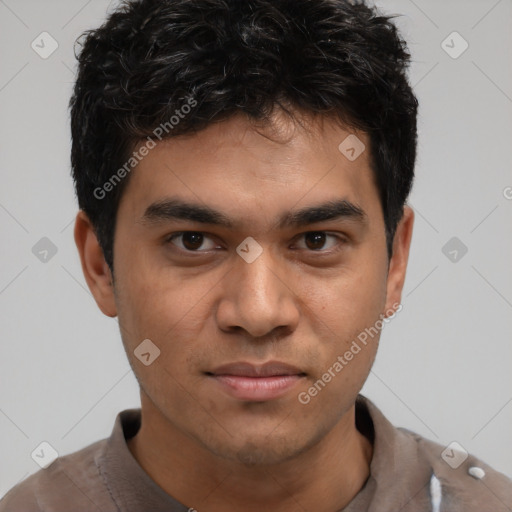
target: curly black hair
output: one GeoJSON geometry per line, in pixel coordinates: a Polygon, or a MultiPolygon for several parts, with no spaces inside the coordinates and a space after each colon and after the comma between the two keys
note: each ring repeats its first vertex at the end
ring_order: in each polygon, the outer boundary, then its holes
{"type": "Polygon", "coordinates": [[[160,125],[164,137],[193,132],[241,112],[256,120],[268,121],[276,105],[288,112],[298,111],[337,117],[345,126],[364,131],[369,135],[371,168],[375,175],[385,222],[388,257],[392,255],[393,238],[413,182],[417,140],[416,122],[418,103],[405,75],[411,58],[407,47],[392,20],[396,15],[385,16],[362,1],[327,0],[125,0],[109,16],[100,28],[85,32],[78,41],[78,74],[70,103],[72,141],[71,164],[79,206],[89,216],[109,267],[113,272],[113,241],[118,203],[129,177],[126,163],[136,146],[146,137],[150,143],[160,125]],[[168,121],[183,112],[178,123],[168,121]],[[119,181],[111,184],[116,171],[119,181]],[[195,106],[183,111],[186,104],[195,106]]]}

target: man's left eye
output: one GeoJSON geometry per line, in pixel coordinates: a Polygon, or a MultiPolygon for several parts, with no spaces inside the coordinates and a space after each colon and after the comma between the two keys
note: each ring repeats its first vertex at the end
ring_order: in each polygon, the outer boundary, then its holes
{"type": "Polygon", "coordinates": [[[199,252],[213,249],[217,246],[211,239],[200,232],[194,232],[189,232],[177,233],[168,238],[168,242],[172,243],[181,249],[188,251],[194,251],[199,252]]]}
{"type": "Polygon", "coordinates": [[[344,241],[340,237],[335,235],[329,234],[323,231],[306,232],[301,236],[304,240],[304,246],[298,248],[313,250],[312,251],[328,250],[333,248],[344,241]]]}

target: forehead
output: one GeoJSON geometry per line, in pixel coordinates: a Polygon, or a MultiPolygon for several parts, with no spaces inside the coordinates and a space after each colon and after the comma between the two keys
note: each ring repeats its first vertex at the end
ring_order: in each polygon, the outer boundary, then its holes
{"type": "Polygon", "coordinates": [[[242,115],[238,115],[193,134],[168,138],[157,143],[133,170],[121,201],[119,211],[140,218],[149,205],[172,196],[207,205],[239,220],[251,221],[257,211],[259,218],[271,217],[276,213],[330,200],[345,199],[364,207],[365,211],[379,208],[379,201],[369,157],[369,140],[366,134],[343,127],[335,121],[324,117],[304,120],[301,125],[278,113],[270,124],[256,124],[242,115]]]}

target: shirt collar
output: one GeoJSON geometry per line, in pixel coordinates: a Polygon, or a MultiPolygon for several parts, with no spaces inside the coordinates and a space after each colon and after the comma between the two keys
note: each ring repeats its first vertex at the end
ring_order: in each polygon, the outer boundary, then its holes
{"type": "Polygon", "coordinates": [[[129,450],[126,440],[134,436],[140,428],[141,422],[141,408],[124,410],[117,415],[111,435],[107,442],[104,454],[99,464],[101,472],[112,497],[121,512],[128,512],[144,510],[150,510],[154,512],[188,512],[188,508],[181,504],[169,495],[155,482],[149,476],[142,468],[129,450]]]}
{"type": "MultiPolygon", "coordinates": [[[[356,512],[364,509],[370,512],[387,512],[409,509],[408,504],[413,502],[418,506],[420,501],[428,507],[428,487],[431,475],[431,468],[418,451],[418,445],[413,435],[404,430],[395,428],[369,399],[359,394],[356,403],[356,424],[359,430],[373,442],[373,454],[370,469],[370,476],[361,490],[342,512],[356,512]]],[[[141,420],[141,408],[124,410],[118,414],[110,437],[107,441],[104,453],[99,462],[101,472],[111,495],[121,512],[128,512],[136,510],[152,510],[152,512],[186,512],[190,510],[170,496],[148,476],[130,452],[126,440],[134,436],[140,428],[141,420]]]]}
{"type": "Polygon", "coordinates": [[[394,427],[374,404],[364,396],[359,395],[356,401],[356,425],[368,438],[368,430],[373,437],[373,454],[370,466],[370,475],[365,485],[348,506],[344,508],[342,512],[357,512],[364,509],[370,512],[390,512],[416,510],[430,510],[429,487],[433,469],[419,451],[416,435],[406,430],[394,427]]]}

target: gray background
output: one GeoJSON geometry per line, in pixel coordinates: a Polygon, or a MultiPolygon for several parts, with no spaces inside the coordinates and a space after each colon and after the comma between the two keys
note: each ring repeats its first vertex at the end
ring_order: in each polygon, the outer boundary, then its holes
{"type": "MultiPolygon", "coordinates": [[[[419,147],[416,182],[410,202],[417,214],[402,310],[383,332],[378,359],[363,391],[387,414],[391,421],[446,445],[454,440],[502,472],[512,476],[512,340],[512,228],[512,171],[512,2],[508,0],[452,1],[398,0],[379,2],[387,13],[403,13],[398,22],[414,56],[410,77],[420,102],[419,147]],[[469,43],[469,48],[455,60],[440,45],[455,30],[469,43]],[[458,245],[444,251],[458,250],[455,263],[443,253],[443,247],[454,236],[458,245]],[[462,257],[460,242],[469,249],[462,257]]],[[[39,467],[29,455],[43,441],[49,442],[62,456],[109,435],[116,415],[122,409],[139,406],[138,386],[130,370],[120,339],[117,322],[100,314],[84,282],[71,232],[77,207],[69,173],[70,134],[67,106],[74,76],[73,41],[82,31],[100,24],[111,5],[105,0],[30,1],[0,0],[0,145],[0,227],[3,239],[0,272],[1,349],[0,366],[0,496],[39,467]],[[50,58],[42,59],[31,47],[31,42],[45,30],[60,44],[50,58]],[[43,263],[31,250],[42,237],[49,237],[58,252],[43,263]]],[[[461,49],[460,41],[447,39],[454,51],[461,49]]]]}

